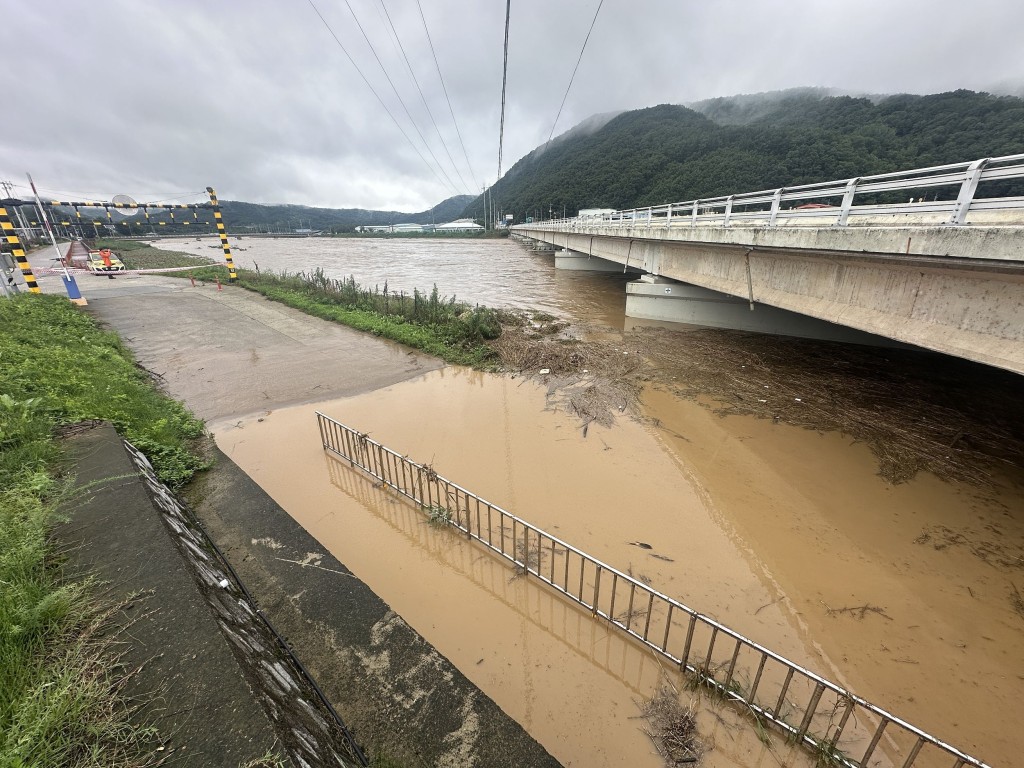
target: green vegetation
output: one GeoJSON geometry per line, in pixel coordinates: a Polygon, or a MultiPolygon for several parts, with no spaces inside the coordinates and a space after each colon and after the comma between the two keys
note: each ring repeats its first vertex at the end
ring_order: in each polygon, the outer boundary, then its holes
{"type": "MultiPolygon", "coordinates": [[[[192,450],[192,442],[203,435],[203,425],[181,405],[158,392],[144,371],[137,366],[116,334],[100,331],[91,318],[60,297],[24,295],[0,302],[0,325],[5,331],[0,337],[0,391],[8,396],[14,408],[32,407],[34,428],[47,435],[56,426],[93,418],[110,421],[121,433],[148,455],[161,479],[171,487],[179,487],[205,464],[192,450]]],[[[0,435],[5,455],[10,451],[42,450],[35,440],[30,448],[7,445],[7,435],[0,435]]]]}
{"type": "Polygon", "coordinates": [[[216,256],[207,259],[182,252],[157,248],[147,243],[130,240],[110,239],[97,239],[93,246],[97,248],[111,248],[122,260],[128,269],[151,269],[196,266],[195,272],[170,273],[182,277],[193,276],[198,279],[211,280],[218,276],[224,278],[226,274],[223,267],[212,266],[211,262],[223,259],[222,251],[218,251],[216,256]]]}
{"type": "Polygon", "coordinates": [[[202,434],[202,425],[178,404],[160,395],[122,349],[116,336],[98,331],[92,321],[61,297],[22,295],[0,303],[0,392],[0,508],[0,696],[0,766],[134,766],[147,764],[153,733],[130,722],[131,707],[118,697],[125,673],[117,670],[108,622],[119,607],[96,601],[91,581],[65,581],[49,539],[62,489],[52,472],[60,452],[53,435],[56,426],[85,419],[108,418],[149,453],[163,478],[175,485],[185,480],[203,463],[186,448],[189,440],[202,434]]]}
{"type": "Polygon", "coordinates": [[[436,284],[429,295],[414,289],[412,294],[390,292],[386,282],[382,290],[361,288],[352,277],[337,280],[327,277],[320,268],[311,273],[281,274],[256,273],[246,270],[239,271],[239,285],[314,316],[340,323],[419,349],[453,363],[478,367],[485,366],[493,359],[494,353],[484,342],[500,335],[501,327],[497,313],[487,308],[456,301],[455,297],[441,297],[436,284]]]}
{"type": "Polygon", "coordinates": [[[119,680],[112,664],[114,654],[102,632],[115,608],[101,606],[91,597],[91,582],[66,582],[48,544],[48,531],[54,516],[58,489],[47,470],[57,452],[50,437],[51,419],[39,400],[17,401],[6,395],[0,396],[0,584],[0,739],[0,766],[130,766],[146,764],[146,744],[154,734],[129,722],[130,710],[118,697],[119,680]]]}
{"type": "MultiPolygon", "coordinates": [[[[715,100],[696,105],[703,113],[678,105],[662,105],[586,122],[518,161],[494,187],[494,199],[521,224],[526,216],[545,217],[592,207],[628,208],[910,169],[1018,153],[1024,128],[1024,99],[963,91],[925,96],[899,95],[875,99],[826,96],[819,92],[808,90],[715,100]]],[[[479,215],[483,206],[479,197],[464,210],[465,216],[479,215]]]]}

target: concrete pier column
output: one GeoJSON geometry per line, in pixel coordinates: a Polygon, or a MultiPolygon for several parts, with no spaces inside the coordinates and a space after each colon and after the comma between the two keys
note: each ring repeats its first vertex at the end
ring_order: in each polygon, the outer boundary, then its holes
{"type": "Polygon", "coordinates": [[[749,331],[761,333],[889,347],[907,347],[900,342],[767,305],[754,303],[752,310],[749,300],[654,275],[644,275],[640,279],[627,284],[626,317],[681,323],[689,325],[749,331]]]}

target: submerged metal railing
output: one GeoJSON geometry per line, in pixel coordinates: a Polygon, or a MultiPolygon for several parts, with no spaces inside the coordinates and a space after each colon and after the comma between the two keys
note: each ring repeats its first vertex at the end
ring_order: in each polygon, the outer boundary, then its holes
{"type": "Polygon", "coordinates": [[[418,464],[340,422],[316,412],[323,447],[419,505],[431,521],[453,527],[511,563],[522,575],[532,576],[691,675],[696,685],[713,695],[738,703],[760,722],[767,722],[818,754],[819,764],[865,768],[868,764],[923,768],[961,768],[965,766],[988,768],[986,764],[702,614],[442,477],[431,466],[418,464]]]}
{"type": "Polygon", "coordinates": [[[647,229],[742,224],[774,226],[783,221],[821,226],[823,220],[832,226],[844,227],[858,217],[900,215],[908,214],[938,216],[945,225],[965,225],[971,212],[1014,210],[1024,212],[1024,196],[978,197],[978,186],[983,183],[1024,179],[1024,153],[913,170],[672,203],[533,223],[515,227],[567,231],[590,227],[647,229]],[[895,192],[911,193],[910,202],[877,203],[878,196],[895,192]],[[857,205],[858,195],[863,202],[867,196],[874,201],[857,205]]]}

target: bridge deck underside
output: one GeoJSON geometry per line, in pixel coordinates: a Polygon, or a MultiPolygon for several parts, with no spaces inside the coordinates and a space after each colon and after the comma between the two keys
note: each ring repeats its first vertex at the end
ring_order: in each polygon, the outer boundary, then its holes
{"type": "Polygon", "coordinates": [[[518,233],[550,244],[640,269],[649,273],[749,299],[918,346],[1024,374],[1024,275],[1019,262],[998,266],[985,259],[919,255],[914,256],[834,250],[826,252],[792,248],[681,241],[572,232],[557,232],[520,228],[518,233]]]}

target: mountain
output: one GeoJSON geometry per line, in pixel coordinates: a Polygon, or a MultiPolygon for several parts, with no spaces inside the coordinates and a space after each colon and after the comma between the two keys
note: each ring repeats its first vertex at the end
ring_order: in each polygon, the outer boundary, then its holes
{"type": "Polygon", "coordinates": [[[408,223],[444,223],[459,217],[473,197],[469,195],[459,195],[445,200],[430,209],[415,213],[358,209],[338,209],[291,205],[265,205],[236,201],[222,200],[221,205],[224,218],[230,231],[237,231],[249,228],[257,228],[288,231],[303,228],[318,230],[351,231],[355,226],[371,224],[408,223]]]}
{"type": "MultiPolygon", "coordinates": [[[[287,232],[302,228],[338,232],[350,232],[358,225],[412,222],[417,223],[445,223],[460,217],[465,207],[474,198],[470,195],[459,195],[447,199],[425,211],[414,213],[360,209],[335,209],[283,204],[270,205],[224,200],[219,201],[228,233],[243,234],[247,230],[287,232]]],[[[177,224],[170,224],[169,213],[152,210],[150,214],[152,223],[167,222],[167,226],[160,231],[189,231],[180,225],[181,220],[192,220],[191,214],[175,213],[177,224]]],[[[82,218],[106,221],[106,214],[102,208],[80,208],[82,218]]],[[[62,220],[72,220],[76,216],[72,208],[58,207],[62,220]]],[[[142,225],[142,215],[129,220],[132,224],[142,225]]],[[[125,220],[115,214],[114,221],[122,225],[125,220]]],[[[199,220],[209,219],[209,215],[200,213],[199,220]]]]}
{"type": "MultiPolygon", "coordinates": [[[[580,208],[629,208],[945,164],[1024,152],[1024,99],[963,90],[931,95],[849,96],[816,88],[708,100],[688,106],[666,104],[622,113],[576,127],[536,149],[512,166],[492,189],[500,211],[514,214],[518,223],[528,216],[546,215],[549,210],[573,214],[580,208]]],[[[463,215],[480,215],[482,203],[479,197],[467,206],[463,215]]]]}

